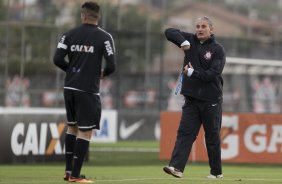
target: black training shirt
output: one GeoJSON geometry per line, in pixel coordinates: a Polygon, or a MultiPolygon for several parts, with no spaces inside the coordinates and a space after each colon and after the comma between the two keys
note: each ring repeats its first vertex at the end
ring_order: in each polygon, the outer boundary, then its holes
{"type": "Polygon", "coordinates": [[[103,71],[104,77],[114,72],[115,68],[115,48],[113,39],[111,35],[107,32],[96,25],[88,24],[82,24],[82,25],[67,32],[62,36],[57,46],[56,52],[53,58],[54,64],[66,72],[65,83],[64,88],[79,90],[92,93],[99,93],[100,80],[102,65],[102,58],[104,57],[106,61],[103,71]],[[66,55],[68,56],[68,61],[64,60],[66,55]]]}
{"type": "Polygon", "coordinates": [[[190,49],[185,52],[183,67],[190,62],[193,66],[194,70],[193,74],[189,77],[184,75],[182,87],[181,94],[192,97],[197,99],[202,100],[213,102],[222,102],[223,79],[221,75],[225,64],[226,59],[225,52],[223,48],[215,39],[213,34],[209,39],[202,43],[199,40],[195,34],[183,32],[177,29],[170,28],[165,30],[165,34],[167,39],[175,44],[179,47],[187,39],[190,43],[190,49]]]}

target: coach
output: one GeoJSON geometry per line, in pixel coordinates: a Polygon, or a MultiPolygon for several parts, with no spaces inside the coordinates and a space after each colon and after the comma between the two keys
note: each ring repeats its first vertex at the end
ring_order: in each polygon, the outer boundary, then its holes
{"type": "Polygon", "coordinates": [[[165,35],[167,39],[179,47],[184,51],[185,55],[183,67],[183,80],[181,93],[185,98],[185,102],[182,108],[182,114],[175,145],[169,165],[163,168],[165,172],[174,176],[181,178],[191,150],[193,143],[196,139],[202,123],[205,133],[205,138],[209,161],[210,169],[210,174],[207,178],[212,179],[223,178],[221,160],[220,132],[222,117],[222,97],[223,79],[221,75],[224,67],[226,58],[224,48],[215,40],[215,36],[212,34],[213,28],[212,21],[207,17],[199,17],[196,22],[196,33],[194,34],[181,31],[177,29],[171,28],[165,30],[165,35]]]}

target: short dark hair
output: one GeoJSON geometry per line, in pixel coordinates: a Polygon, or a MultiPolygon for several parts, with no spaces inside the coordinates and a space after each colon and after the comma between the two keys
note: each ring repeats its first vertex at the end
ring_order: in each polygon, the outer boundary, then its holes
{"type": "Polygon", "coordinates": [[[82,9],[82,13],[86,16],[87,16],[95,18],[99,18],[100,14],[99,16],[100,6],[95,2],[85,2],[81,7],[82,9]]]}

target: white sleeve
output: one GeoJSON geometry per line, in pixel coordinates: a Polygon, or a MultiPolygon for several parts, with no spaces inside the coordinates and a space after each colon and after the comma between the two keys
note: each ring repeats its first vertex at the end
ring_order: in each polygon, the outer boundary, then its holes
{"type": "Polygon", "coordinates": [[[189,77],[193,74],[194,70],[193,68],[188,68],[187,76],[189,77]]]}
{"type": "Polygon", "coordinates": [[[190,42],[186,40],[179,46],[183,47],[181,46],[187,46],[185,45],[190,46],[190,42]]]}

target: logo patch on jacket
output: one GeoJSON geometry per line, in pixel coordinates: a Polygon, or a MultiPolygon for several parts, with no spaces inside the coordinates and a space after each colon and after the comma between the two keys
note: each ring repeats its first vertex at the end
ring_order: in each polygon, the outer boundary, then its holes
{"type": "Polygon", "coordinates": [[[83,52],[90,53],[94,53],[94,46],[80,45],[71,45],[71,51],[74,52],[83,52]]]}
{"type": "Polygon", "coordinates": [[[208,51],[207,50],[204,56],[204,57],[206,60],[210,60],[212,56],[212,52],[208,51]]]}

